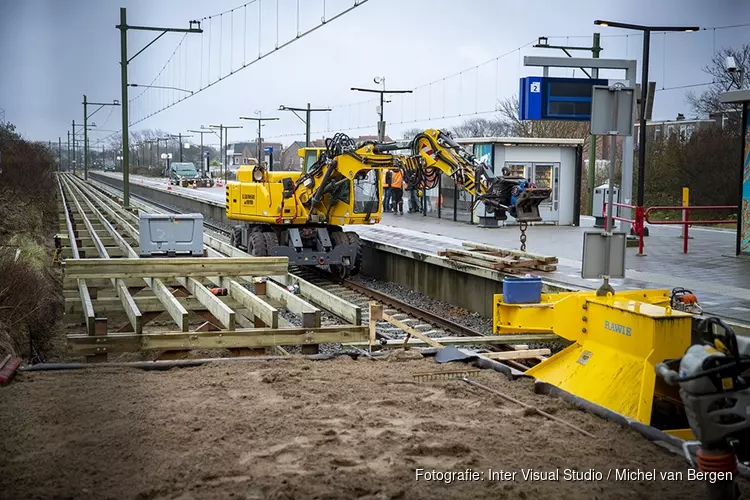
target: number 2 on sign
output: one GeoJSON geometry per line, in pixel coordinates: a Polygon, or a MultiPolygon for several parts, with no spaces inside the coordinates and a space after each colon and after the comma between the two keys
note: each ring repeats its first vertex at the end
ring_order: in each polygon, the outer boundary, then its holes
{"type": "Polygon", "coordinates": [[[540,82],[531,82],[530,88],[530,92],[533,93],[539,93],[540,91],[540,82]]]}

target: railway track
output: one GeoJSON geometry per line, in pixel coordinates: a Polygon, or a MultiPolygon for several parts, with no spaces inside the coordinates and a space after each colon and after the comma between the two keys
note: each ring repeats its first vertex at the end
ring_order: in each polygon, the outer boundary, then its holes
{"type": "MultiPolygon", "coordinates": [[[[427,336],[435,338],[451,336],[478,337],[487,336],[485,334],[444,318],[435,313],[419,308],[361,284],[348,280],[340,280],[316,268],[293,267],[288,272],[342,298],[353,304],[361,307],[363,324],[369,323],[369,302],[375,301],[385,306],[384,312],[388,315],[427,336]]],[[[403,330],[385,321],[377,321],[376,326],[376,336],[383,341],[403,339],[406,335],[403,330]]],[[[131,197],[161,210],[173,213],[185,213],[178,208],[150,200],[131,193],[131,197]]],[[[225,227],[204,219],[203,226],[229,240],[232,232],[225,227]]],[[[488,344],[482,346],[483,349],[494,351],[514,350],[513,346],[504,344],[494,345],[488,344]]],[[[528,369],[527,365],[518,361],[508,360],[504,362],[522,370],[528,369]]]]}

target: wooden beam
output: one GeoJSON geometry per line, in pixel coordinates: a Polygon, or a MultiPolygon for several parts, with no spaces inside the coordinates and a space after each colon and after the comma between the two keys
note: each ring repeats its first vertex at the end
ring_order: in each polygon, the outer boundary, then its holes
{"type": "Polygon", "coordinates": [[[279,317],[278,310],[265,302],[259,297],[234,280],[228,280],[228,289],[230,296],[243,305],[256,316],[262,320],[267,325],[272,328],[277,328],[279,325],[279,317]]]}
{"type": "Polygon", "coordinates": [[[182,277],[177,279],[187,290],[201,302],[206,308],[226,329],[231,331],[235,329],[235,315],[234,311],[223,303],[219,298],[214,295],[203,285],[192,277],[182,277]]]}
{"type": "Polygon", "coordinates": [[[290,292],[283,287],[270,280],[265,282],[266,294],[269,297],[281,303],[287,309],[291,312],[301,317],[308,315],[313,315],[314,326],[320,326],[320,309],[310,304],[296,295],[290,292]]]}
{"type": "Polygon", "coordinates": [[[521,257],[525,257],[541,261],[545,263],[558,263],[558,257],[519,251],[511,249],[501,248],[479,243],[469,242],[463,242],[461,246],[488,251],[497,252],[495,253],[521,257]]]}
{"type": "MultiPolygon", "coordinates": [[[[423,341],[432,347],[439,349],[445,348],[442,344],[418,331],[405,323],[392,317],[384,312],[382,314],[382,319],[406,332],[406,333],[423,341]]],[[[403,343],[407,346],[408,339],[405,339],[403,343]]]]}
{"type": "Polygon", "coordinates": [[[371,347],[375,345],[376,341],[376,326],[377,320],[382,320],[383,306],[372,300],[369,304],[369,323],[368,327],[369,331],[369,346],[371,347]]]}
{"type": "Polygon", "coordinates": [[[116,289],[122,304],[125,313],[132,327],[134,332],[138,334],[142,333],[143,323],[142,313],[138,308],[126,285],[120,279],[116,279],[116,289]]]}
{"type": "Polygon", "coordinates": [[[154,294],[162,303],[169,314],[182,332],[188,331],[189,325],[188,312],[172,294],[165,284],[160,279],[146,280],[154,294]]]}
{"type": "Polygon", "coordinates": [[[115,334],[104,336],[68,335],[67,340],[68,354],[74,356],[89,355],[103,352],[110,353],[162,350],[180,350],[226,348],[252,348],[271,347],[279,345],[303,345],[327,343],[341,343],[367,341],[367,326],[335,325],[316,328],[288,328],[280,329],[266,328],[211,332],[194,332],[146,333],[139,335],[131,333],[115,334]]]}
{"type": "Polygon", "coordinates": [[[284,257],[256,257],[254,258],[150,258],[146,259],[132,258],[119,259],[115,262],[104,259],[81,259],[66,261],[64,265],[65,276],[71,278],[130,278],[134,277],[151,278],[228,276],[266,276],[286,273],[288,268],[288,259],[284,257]]]}
{"type": "Polygon", "coordinates": [[[80,297],[88,335],[95,335],[95,323],[96,317],[85,280],[79,279],[78,282],[78,289],[80,297]]]}
{"type": "Polygon", "coordinates": [[[535,349],[507,351],[486,353],[482,353],[481,355],[488,358],[496,360],[525,359],[541,356],[546,356],[550,355],[550,349],[543,348],[541,349],[535,349]]]}
{"type": "MultiPolygon", "coordinates": [[[[465,346],[491,344],[507,344],[516,342],[520,343],[529,342],[546,342],[559,341],[561,338],[553,334],[511,334],[509,335],[491,335],[476,337],[447,337],[431,338],[436,342],[444,346],[450,345],[461,346],[465,346]]],[[[399,348],[403,346],[404,342],[402,339],[380,340],[375,344],[387,348],[399,348]]],[[[424,347],[429,345],[420,339],[410,338],[407,344],[411,347],[424,347]]],[[[347,346],[358,347],[367,347],[369,344],[369,341],[348,343],[347,346]]]]}
{"type": "MultiPolygon", "coordinates": [[[[158,297],[151,295],[143,295],[139,294],[132,297],[141,312],[165,312],[166,310],[162,302],[158,297]]],[[[101,297],[91,301],[95,310],[103,314],[123,312],[122,306],[118,297],[101,297]]],[[[65,298],[65,314],[82,315],[82,308],[79,296],[73,298],[65,298]]],[[[178,296],[177,301],[188,311],[207,309],[194,297],[189,297],[179,298],[178,296]]],[[[243,305],[230,296],[218,298],[228,306],[233,309],[243,307],[243,305]]]]}

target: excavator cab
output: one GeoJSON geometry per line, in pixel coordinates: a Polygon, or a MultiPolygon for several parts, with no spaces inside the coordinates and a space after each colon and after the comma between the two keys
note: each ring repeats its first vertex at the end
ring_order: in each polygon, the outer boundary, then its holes
{"type": "Polygon", "coordinates": [[[305,147],[298,149],[298,155],[300,158],[300,162],[301,170],[303,173],[307,172],[312,165],[316,163],[322,152],[325,151],[325,148],[319,147],[305,147]]]}

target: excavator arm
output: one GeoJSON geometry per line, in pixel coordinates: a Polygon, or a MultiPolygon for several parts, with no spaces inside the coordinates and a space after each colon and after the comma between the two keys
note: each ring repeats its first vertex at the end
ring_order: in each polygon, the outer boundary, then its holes
{"type": "Polygon", "coordinates": [[[411,156],[401,158],[402,167],[413,178],[420,181],[437,177],[436,169],[452,178],[457,186],[474,195],[477,201],[484,203],[488,213],[492,213],[499,220],[506,220],[508,213],[522,224],[542,220],[539,211],[539,205],[550,196],[551,188],[538,188],[523,177],[512,177],[504,167],[502,176],[496,176],[489,166],[479,161],[475,157],[454,141],[448,132],[429,128],[416,136],[411,143],[411,156]]]}

